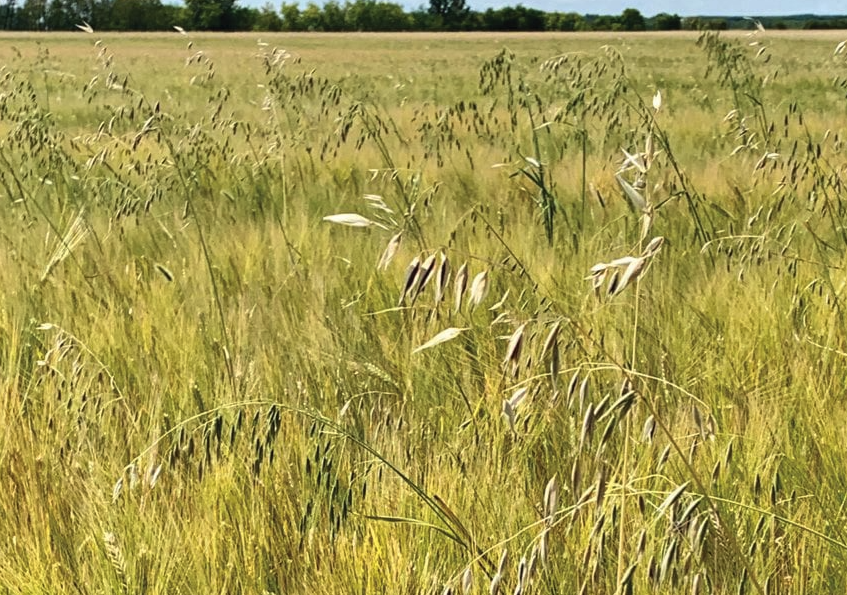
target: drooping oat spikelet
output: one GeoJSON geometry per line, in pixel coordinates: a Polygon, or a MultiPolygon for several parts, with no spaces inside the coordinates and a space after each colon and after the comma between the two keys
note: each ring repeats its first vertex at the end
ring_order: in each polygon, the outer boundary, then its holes
{"type": "Polygon", "coordinates": [[[504,370],[511,365],[513,375],[517,372],[523,347],[524,337],[524,333],[527,323],[522,323],[512,335],[509,340],[503,364],[504,370]]]}
{"type": "Polygon", "coordinates": [[[451,327],[440,332],[431,339],[413,350],[413,354],[429,349],[438,345],[454,339],[460,335],[463,331],[470,330],[467,328],[459,328],[451,327]]]}
{"type": "Polygon", "coordinates": [[[607,286],[606,294],[609,298],[615,295],[619,289],[620,285],[620,273],[619,269],[614,269],[609,279],[607,286]]]}
{"type": "Polygon", "coordinates": [[[635,282],[647,267],[650,261],[661,249],[665,239],[660,236],[652,239],[648,244],[641,256],[626,256],[615,259],[608,263],[599,263],[592,266],[586,279],[592,281],[592,288],[595,294],[599,294],[599,289],[608,277],[607,295],[611,297],[622,293],[627,287],[635,282]]]}
{"type": "Polygon", "coordinates": [[[508,550],[504,549],[499,560],[498,567],[498,573],[503,574],[505,573],[506,564],[508,563],[508,550]]]}
{"type": "Polygon", "coordinates": [[[607,467],[603,465],[598,475],[595,491],[596,509],[599,515],[602,509],[607,487],[607,476],[608,472],[607,467]]]}
{"type": "Polygon", "coordinates": [[[510,398],[503,401],[502,410],[503,416],[505,417],[511,431],[515,432],[516,413],[519,406],[525,398],[528,393],[529,389],[528,387],[522,387],[514,392],[510,398]]]}
{"type": "Polygon", "coordinates": [[[120,497],[122,493],[124,481],[123,474],[116,482],[113,487],[112,496],[112,501],[113,503],[117,502],[120,497]]]}
{"type": "Polygon", "coordinates": [[[129,483],[129,487],[131,491],[135,489],[139,482],[139,477],[136,464],[132,462],[128,467],[129,483]]]}
{"type": "Polygon", "coordinates": [[[527,571],[526,573],[527,577],[526,581],[528,586],[530,584],[535,576],[538,560],[538,547],[537,545],[532,548],[529,560],[527,566],[527,571]]]}
{"type": "Polygon", "coordinates": [[[582,447],[590,442],[596,418],[594,411],[594,407],[593,403],[589,403],[584,416],[579,443],[581,449],[582,447]]]}
{"type": "Polygon", "coordinates": [[[663,245],[664,241],[664,237],[658,236],[652,239],[644,250],[641,256],[648,257],[652,257],[660,251],[663,245]]]}
{"type": "Polygon", "coordinates": [[[680,498],[687,488],[690,482],[686,481],[671,492],[657,510],[657,517],[663,516],[680,498]]]}
{"type": "Polygon", "coordinates": [[[571,472],[570,478],[571,484],[571,491],[575,498],[578,493],[581,485],[582,473],[582,469],[580,463],[580,459],[577,457],[575,457],[571,472]]]}
{"type": "Polygon", "coordinates": [[[560,321],[557,321],[553,326],[549,332],[544,342],[540,356],[543,359],[550,350],[551,350],[553,345],[557,342],[558,336],[560,329],[560,321]]]}
{"type": "Polygon", "coordinates": [[[654,219],[654,211],[651,207],[647,211],[642,214],[641,221],[641,231],[639,239],[642,241],[647,237],[651,230],[654,219]]]}
{"type": "Polygon", "coordinates": [[[438,267],[436,275],[435,296],[435,303],[438,304],[444,299],[450,279],[451,270],[449,261],[443,250],[440,254],[440,263],[438,267]]]}
{"type": "Polygon", "coordinates": [[[491,581],[489,589],[489,595],[498,595],[500,591],[500,586],[504,576],[505,569],[508,559],[508,550],[504,550],[499,561],[497,573],[494,576],[491,581]]]}
{"type": "Polygon", "coordinates": [[[579,370],[576,370],[572,376],[568,386],[567,393],[568,409],[572,406],[576,392],[576,388],[579,381],[579,370]]]}
{"type": "Polygon", "coordinates": [[[615,178],[636,211],[640,213],[644,213],[648,211],[648,204],[642,195],[619,174],[615,174],[615,178]]]}
{"type": "Polygon", "coordinates": [[[654,157],[655,157],[653,143],[654,143],[652,129],[647,134],[645,145],[644,160],[646,169],[648,170],[651,168],[654,157]]]}
{"type": "Polygon", "coordinates": [[[558,341],[554,341],[553,345],[551,349],[550,368],[551,382],[554,394],[554,398],[557,398],[558,392],[558,378],[560,371],[560,358],[559,345],[558,341]]]}
{"type": "Polygon", "coordinates": [[[401,244],[402,236],[402,231],[393,236],[387,245],[380,258],[377,267],[378,270],[386,271],[386,270],[396,254],[401,244]]]}
{"type": "Polygon", "coordinates": [[[499,595],[500,591],[500,586],[502,581],[503,575],[499,572],[492,577],[489,588],[489,595],[499,595]]]}
{"type": "Polygon", "coordinates": [[[701,573],[697,573],[694,578],[692,582],[692,592],[691,590],[692,595],[700,595],[702,591],[702,586],[703,582],[701,573]]]}
{"type": "Polygon", "coordinates": [[[342,213],[323,217],[324,221],[346,226],[350,227],[363,228],[374,226],[378,227],[382,229],[388,229],[383,225],[375,221],[369,219],[361,215],[354,213],[342,213]]]}
{"type": "Polygon", "coordinates": [[[501,309],[505,304],[508,298],[510,293],[510,289],[507,289],[504,293],[500,300],[490,307],[488,310],[494,312],[501,309]]]}
{"type": "Polygon", "coordinates": [[[417,284],[413,291],[412,298],[413,302],[419,296],[433,276],[435,269],[436,254],[432,254],[424,260],[420,267],[417,284]]]}
{"type": "Polygon", "coordinates": [[[607,273],[610,267],[604,263],[599,263],[591,267],[589,276],[585,279],[592,281],[592,290],[599,298],[599,291],[606,279],[607,273]]]}
{"type": "Polygon", "coordinates": [[[509,401],[513,408],[516,410],[526,397],[529,392],[529,387],[522,387],[514,391],[514,392],[510,398],[509,401]]]}
{"type": "Polygon", "coordinates": [[[467,287],[468,279],[469,276],[467,263],[466,262],[461,265],[455,280],[455,288],[454,309],[457,313],[460,311],[464,293],[467,287]]]}
{"type": "Polygon", "coordinates": [[[522,556],[518,566],[518,583],[515,590],[515,595],[521,595],[524,591],[527,585],[527,560],[525,556],[522,556]]]}
{"type": "Polygon", "coordinates": [[[152,463],[147,475],[147,481],[149,489],[154,488],[158,480],[162,470],[162,464],[159,464],[154,467],[152,463]]]}
{"type": "Polygon", "coordinates": [[[622,576],[620,586],[619,584],[618,592],[623,593],[633,593],[632,582],[634,577],[634,573],[639,563],[635,562],[628,567],[624,572],[622,576]]]}
{"type": "Polygon", "coordinates": [[[471,567],[467,567],[462,576],[462,590],[464,595],[468,595],[472,589],[473,583],[473,575],[471,567]]]}
{"type": "Polygon", "coordinates": [[[554,515],[557,509],[558,503],[558,499],[559,485],[555,474],[548,482],[545,488],[543,504],[544,516],[548,525],[552,523],[554,515]]]}
{"type": "Polygon", "coordinates": [[[398,306],[402,305],[405,298],[415,284],[420,271],[420,260],[418,256],[415,256],[408,266],[406,270],[403,288],[398,302],[398,306]]]}
{"type": "Polygon", "coordinates": [[[635,282],[643,271],[647,261],[647,257],[642,257],[634,260],[628,265],[621,277],[615,290],[615,295],[620,293],[626,289],[630,284],[635,282]]]}
{"type": "Polygon", "coordinates": [[[641,438],[642,442],[647,443],[651,443],[655,434],[656,424],[655,418],[651,414],[645,421],[642,431],[641,438]]]}
{"type": "Polygon", "coordinates": [[[486,270],[479,273],[475,276],[471,285],[470,296],[470,303],[472,308],[476,308],[483,302],[489,291],[489,278],[488,271],[486,270]]]}
{"type": "Polygon", "coordinates": [[[584,410],[586,401],[588,400],[589,392],[589,377],[587,375],[580,385],[579,392],[579,408],[580,412],[584,410]]]}

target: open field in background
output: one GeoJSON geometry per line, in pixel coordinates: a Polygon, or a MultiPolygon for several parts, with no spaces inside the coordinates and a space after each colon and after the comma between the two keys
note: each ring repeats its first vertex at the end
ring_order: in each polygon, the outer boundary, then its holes
{"type": "Polygon", "coordinates": [[[834,51],[847,33],[765,33],[702,38],[692,34],[480,35],[228,35],[0,35],[0,468],[0,593],[645,593],[838,593],[847,590],[847,466],[844,462],[847,372],[845,132],[847,128],[847,59],[834,51]]]}

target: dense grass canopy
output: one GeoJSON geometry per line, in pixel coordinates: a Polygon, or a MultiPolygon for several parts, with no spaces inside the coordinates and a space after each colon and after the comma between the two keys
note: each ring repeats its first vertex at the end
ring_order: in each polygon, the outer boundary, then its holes
{"type": "Polygon", "coordinates": [[[0,587],[8,593],[839,593],[847,588],[843,461],[847,335],[845,327],[845,152],[847,56],[837,34],[776,34],[760,30],[746,34],[432,35],[8,35],[0,38],[0,284],[0,587]]]}

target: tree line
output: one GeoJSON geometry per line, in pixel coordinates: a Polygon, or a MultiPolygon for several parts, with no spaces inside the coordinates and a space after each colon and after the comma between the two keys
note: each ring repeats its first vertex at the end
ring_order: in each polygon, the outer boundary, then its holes
{"type": "MultiPolygon", "coordinates": [[[[313,31],[336,32],[373,31],[632,31],[698,29],[725,29],[749,27],[749,21],[739,18],[683,18],[675,14],[661,13],[648,18],[636,9],[628,8],[619,15],[584,15],[573,12],[547,12],[519,5],[481,11],[470,10],[465,0],[429,0],[429,5],[407,12],[401,4],[380,0],[328,1],[321,5],[311,1],[305,5],[284,1],[279,9],[269,3],[260,8],[239,6],[236,0],[185,0],[184,5],[175,5],[156,0],[2,0],[0,7],[0,30],[73,30],[83,21],[102,31],[145,31],[168,30],[177,25],[189,30],[214,31],[313,31]]],[[[847,28],[847,18],[804,15],[783,18],[773,17],[760,19],[764,26],[775,28],[847,28]]]]}

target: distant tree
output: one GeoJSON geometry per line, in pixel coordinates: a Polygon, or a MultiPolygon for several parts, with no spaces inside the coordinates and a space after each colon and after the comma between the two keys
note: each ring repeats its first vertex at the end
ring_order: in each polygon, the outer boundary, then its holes
{"type": "Polygon", "coordinates": [[[46,23],[47,4],[46,0],[26,0],[18,12],[20,29],[33,31],[44,30],[46,23]]]}
{"type": "Polygon", "coordinates": [[[577,13],[572,12],[566,13],[553,12],[545,14],[545,29],[549,31],[578,31],[583,29],[585,25],[584,19],[577,13]]]}
{"type": "Polygon", "coordinates": [[[236,31],[248,31],[257,30],[257,23],[261,15],[261,10],[253,7],[239,6],[236,5],[233,9],[231,20],[227,30],[236,31]]]}
{"type": "Polygon", "coordinates": [[[600,15],[592,19],[589,24],[590,30],[601,31],[609,31],[619,29],[620,25],[618,21],[618,18],[607,15],[600,15]]]}
{"type": "Polygon", "coordinates": [[[729,22],[725,19],[716,18],[712,19],[708,19],[704,20],[703,24],[704,28],[711,30],[727,30],[729,27],[729,22]]]}
{"type": "Polygon", "coordinates": [[[639,10],[632,8],[627,8],[622,13],[618,19],[621,30],[626,31],[641,31],[645,30],[645,19],[639,10]]]}
{"type": "Polygon", "coordinates": [[[65,31],[73,29],[75,24],[81,21],[70,10],[70,5],[64,0],[51,0],[48,5],[45,17],[47,29],[53,31],[65,31]]]}
{"type": "Polygon", "coordinates": [[[687,17],[682,20],[682,28],[685,30],[700,30],[701,26],[701,19],[697,17],[687,17]]]}
{"type": "Polygon", "coordinates": [[[401,5],[389,2],[379,2],[375,0],[357,0],[346,5],[346,25],[349,30],[356,31],[405,31],[410,29],[412,21],[410,15],[406,13],[401,5]]]}
{"type": "Polygon", "coordinates": [[[682,27],[682,20],[680,16],[675,14],[659,13],[653,19],[654,29],[662,31],[680,30],[682,27]]]}
{"type": "Polygon", "coordinates": [[[177,23],[170,21],[166,15],[166,10],[160,0],[110,0],[110,2],[101,2],[96,6],[91,20],[84,19],[98,29],[125,31],[149,31],[166,29],[177,23]]]}
{"type": "Polygon", "coordinates": [[[86,22],[97,28],[108,28],[109,21],[108,16],[112,0],[100,0],[99,2],[94,0],[64,0],[65,10],[68,15],[75,21],[73,25],[86,22]]]}
{"type": "Polygon", "coordinates": [[[323,26],[325,31],[341,31],[345,30],[345,15],[346,7],[342,7],[337,1],[333,0],[325,3],[323,7],[323,26]]]}
{"type": "Polygon", "coordinates": [[[198,30],[226,31],[234,29],[234,22],[235,0],[185,0],[186,15],[191,28],[198,30]]]}
{"type": "MultiPolygon", "coordinates": [[[[437,30],[441,28],[442,24],[440,17],[431,13],[428,7],[421,5],[409,13],[411,24],[411,28],[416,31],[424,31],[437,30]]],[[[471,11],[462,29],[474,30],[479,29],[478,20],[474,21],[474,17],[480,13],[471,11]]]]}
{"type": "Polygon", "coordinates": [[[304,10],[300,13],[300,26],[303,31],[324,31],[324,16],[320,6],[319,6],[314,2],[309,2],[304,10]]]}
{"type": "Polygon", "coordinates": [[[17,26],[18,16],[17,14],[18,10],[16,0],[6,0],[0,7],[0,29],[7,30],[14,30],[18,28],[17,26]]]}
{"type": "Polygon", "coordinates": [[[298,31],[302,30],[300,20],[301,12],[297,3],[293,3],[283,2],[280,10],[282,18],[282,31],[298,31]]]}
{"type": "Polygon", "coordinates": [[[262,31],[277,32],[282,30],[282,20],[279,14],[277,13],[272,4],[267,3],[259,10],[254,23],[252,29],[258,31],[262,31]]]}
{"type": "Polygon", "coordinates": [[[507,6],[500,9],[488,9],[483,15],[483,21],[485,29],[489,31],[543,31],[546,26],[546,17],[545,13],[539,10],[525,7],[521,5],[515,6],[507,6]]]}
{"type": "Polygon", "coordinates": [[[462,28],[469,15],[470,10],[466,3],[466,0],[430,0],[429,9],[429,13],[435,17],[440,21],[440,28],[450,30],[454,30],[462,28]]]}

